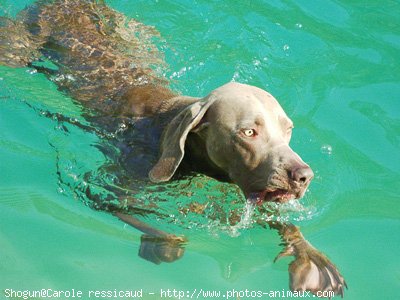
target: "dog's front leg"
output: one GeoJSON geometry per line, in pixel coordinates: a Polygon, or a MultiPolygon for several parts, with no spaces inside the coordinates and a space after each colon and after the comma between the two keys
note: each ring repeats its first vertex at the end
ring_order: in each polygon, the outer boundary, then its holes
{"type": "Polygon", "coordinates": [[[286,256],[294,256],[295,260],[289,264],[290,288],[293,291],[309,291],[319,297],[333,297],[332,293],[343,296],[344,288],[347,287],[346,282],[336,267],[326,256],[311,245],[303,236],[298,227],[289,223],[269,222],[269,226],[274,229],[278,230],[282,240],[284,248],[275,259],[275,261],[281,257],[286,256]]]}

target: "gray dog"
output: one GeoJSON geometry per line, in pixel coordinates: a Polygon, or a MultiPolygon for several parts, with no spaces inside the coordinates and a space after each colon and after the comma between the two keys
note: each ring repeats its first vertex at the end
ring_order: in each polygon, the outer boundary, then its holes
{"type": "MultiPolygon", "coordinates": [[[[284,202],[302,197],[314,175],[311,169],[289,146],[293,124],[274,97],[260,88],[232,82],[216,89],[204,98],[195,98],[178,95],[169,89],[167,81],[156,73],[154,66],[164,64],[150,39],[157,34],[155,30],[133,20],[129,20],[100,1],[79,0],[58,0],[54,1],[40,1],[20,13],[16,20],[0,18],[0,64],[15,67],[31,66],[55,79],[60,90],[65,91],[85,107],[99,117],[92,122],[103,126],[115,119],[132,118],[151,121],[146,128],[151,127],[160,154],[156,162],[148,171],[149,179],[156,183],[169,181],[184,163],[191,169],[233,182],[240,187],[248,201],[260,204],[267,201],[284,202]],[[53,67],[42,64],[43,60],[52,61],[53,67]]],[[[295,225],[272,222],[268,225],[278,230],[286,247],[279,256],[290,255],[296,256],[289,268],[291,289],[297,291],[310,291],[320,296],[319,292],[329,291],[342,295],[346,283],[336,268],[324,255],[309,244],[295,225]]],[[[172,261],[182,256],[184,250],[180,245],[184,239],[148,226],[126,212],[114,210],[113,214],[147,234],[142,239],[140,255],[153,262],[172,261]]],[[[126,162],[133,154],[126,150],[126,162]]]]}

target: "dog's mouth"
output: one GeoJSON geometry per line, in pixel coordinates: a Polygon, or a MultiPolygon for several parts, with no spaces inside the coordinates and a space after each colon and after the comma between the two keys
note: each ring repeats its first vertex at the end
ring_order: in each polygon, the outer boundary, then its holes
{"type": "Polygon", "coordinates": [[[284,203],[289,201],[290,200],[298,198],[296,194],[285,189],[281,189],[277,188],[279,189],[266,189],[262,191],[249,193],[247,197],[247,200],[253,203],[260,204],[264,202],[273,202],[284,203]]]}

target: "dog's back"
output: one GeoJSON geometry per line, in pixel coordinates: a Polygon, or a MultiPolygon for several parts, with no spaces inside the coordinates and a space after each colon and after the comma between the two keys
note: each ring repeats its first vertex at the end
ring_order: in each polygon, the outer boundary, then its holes
{"type": "Polygon", "coordinates": [[[39,1],[21,12],[15,21],[3,17],[0,21],[0,64],[11,66],[23,66],[30,65],[47,74],[58,86],[62,90],[66,92],[75,99],[85,103],[86,107],[99,111],[112,114],[116,111],[121,111],[121,103],[127,93],[131,93],[135,87],[152,86],[164,86],[166,83],[156,71],[164,65],[161,55],[153,43],[153,39],[157,36],[157,31],[134,20],[128,20],[121,14],[108,7],[100,1],[88,0],[57,0],[55,1],[39,1]]]}

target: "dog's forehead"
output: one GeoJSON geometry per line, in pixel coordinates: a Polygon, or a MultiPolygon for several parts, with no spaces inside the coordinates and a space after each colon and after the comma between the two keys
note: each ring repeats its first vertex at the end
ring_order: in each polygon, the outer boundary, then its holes
{"type": "Polygon", "coordinates": [[[251,119],[255,117],[272,118],[278,117],[281,118],[288,119],[284,111],[277,100],[269,93],[259,88],[249,85],[232,82],[219,87],[211,93],[211,95],[215,101],[211,110],[218,111],[218,116],[225,115],[233,117],[233,115],[238,115],[240,119],[251,119]]]}

